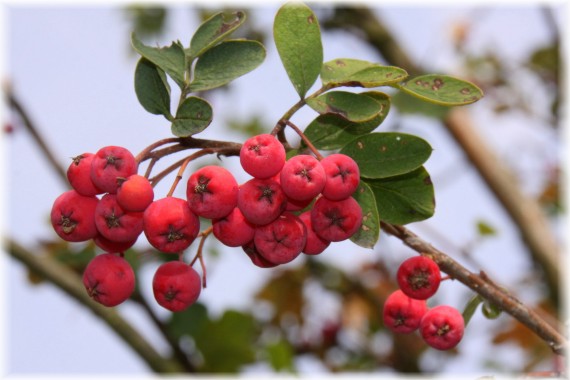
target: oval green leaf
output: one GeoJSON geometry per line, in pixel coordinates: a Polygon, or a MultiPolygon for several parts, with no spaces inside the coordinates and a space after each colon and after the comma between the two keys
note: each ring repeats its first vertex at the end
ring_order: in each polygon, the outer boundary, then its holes
{"type": "Polygon", "coordinates": [[[223,42],[216,46],[206,51],[197,61],[194,72],[194,79],[188,88],[192,92],[208,90],[222,86],[241,76],[246,74],[259,66],[265,58],[266,52],[262,44],[256,41],[234,40],[223,42]]]}
{"type": "Polygon", "coordinates": [[[184,48],[179,41],[173,42],[169,47],[152,47],[144,45],[133,33],[131,36],[131,42],[134,49],[142,56],[154,64],[169,75],[182,89],[185,85],[184,81],[185,69],[186,69],[184,48]]]}
{"type": "Polygon", "coordinates": [[[354,243],[364,248],[373,248],[378,240],[380,231],[380,220],[374,194],[368,184],[362,181],[361,181],[353,196],[362,208],[362,212],[363,218],[361,228],[349,239],[354,243]]]}
{"type": "Polygon", "coordinates": [[[173,134],[178,137],[187,137],[198,133],[202,131],[211,123],[213,116],[212,108],[208,102],[198,97],[189,97],[184,100],[177,110],[176,116],[172,124],[171,129],[173,134]]]}
{"type": "Polygon", "coordinates": [[[390,107],[390,97],[382,92],[370,91],[361,94],[371,97],[380,103],[381,108],[381,112],[371,119],[371,120],[359,123],[352,122],[333,114],[328,114],[320,115],[308,125],[304,132],[307,137],[317,149],[326,150],[334,150],[342,147],[357,137],[371,132],[379,126],[384,120],[388,114],[390,107]]]}
{"type": "Polygon", "coordinates": [[[334,114],[353,122],[364,122],[372,119],[384,110],[381,103],[366,95],[340,91],[331,91],[317,97],[307,99],[307,104],[318,113],[323,114],[334,114]]]}
{"type": "Polygon", "coordinates": [[[445,75],[429,74],[412,78],[402,84],[395,86],[406,93],[432,103],[447,106],[453,106],[464,105],[476,102],[484,96],[482,90],[472,83],[460,79],[445,75]]]}
{"type": "Polygon", "coordinates": [[[135,70],[135,92],[138,100],[145,110],[152,114],[163,115],[168,119],[172,118],[170,111],[170,88],[165,73],[145,58],[141,58],[138,63],[135,70]]]}
{"type": "Polygon", "coordinates": [[[340,152],[353,158],[357,163],[359,167],[361,176],[368,178],[385,178],[404,174],[414,170],[422,166],[431,155],[432,149],[428,142],[416,136],[408,134],[392,132],[382,132],[363,135],[354,139],[342,148],[340,152]]]}
{"type": "Polygon", "coordinates": [[[342,58],[329,61],[323,64],[321,71],[321,79],[324,85],[332,87],[348,86],[349,87],[367,87],[365,88],[384,86],[398,83],[404,80],[408,75],[406,71],[400,68],[391,66],[384,66],[366,61],[342,58]]]}
{"type": "Polygon", "coordinates": [[[220,12],[215,14],[201,24],[194,34],[190,43],[190,47],[188,51],[191,58],[197,58],[207,50],[215,45],[243,24],[246,18],[245,12],[238,11],[237,12],[227,13],[220,12]]]}
{"type": "Polygon", "coordinates": [[[321,70],[323,59],[323,51],[319,24],[316,16],[309,7],[301,3],[289,2],[282,6],[276,14],[273,31],[275,43],[281,60],[289,78],[300,97],[304,98],[307,92],[317,79],[321,70]]]}
{"type": "Polygon", "coordinates": [[[473,316],[475,312],[478,307],[484,300],[480,295],[476,294],[468,301],[462,313],[462,314],[464,321],[465,326],[467,326],[473,316]]]}
{"type": "Polygon", "coordinates": [[[427,219],[433,215],[435,210],[435,202],[433,185],[429,175],[423,166],[413,171],[402,175],[380,179],[363,179],[370,187],[374,194],[379,215],[381,220],[389,223],[402,225],[427,219]]]}

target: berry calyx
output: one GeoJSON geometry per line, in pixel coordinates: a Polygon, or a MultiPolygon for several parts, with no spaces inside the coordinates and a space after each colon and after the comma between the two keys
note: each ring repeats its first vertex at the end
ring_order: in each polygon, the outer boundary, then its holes
{"type": "Polygon", "coordinates": [[[405,294],[412,298],[425,300],[434,295],[439,287],[441,280],[441,275],[438,265],[432,260],[425,256],[416,256],[403,261],[397,271],[397,281],[400,288],[405,294]]]}
{"type": "Polygon", "coordinates": [[[139,212],[127,212],[121,208],[117,200],[117,196],[113,194],[107,194],[102,197],[97,206],[95,212],[95,222],[98,232],[109,240],[117,242],[130,242],[137,239],[143,230],[143,214],[139,212]]]}
{"type": "Polygon", "coordinates": [[[420,333],[425,342],[430,346],[439,350],[447,350],[456,347],[463,337],[464,331],[464,320],[460,312],[456,309],[450,306],[445,305],[441,305],[430,309],[423,317],[420,326],[420,333]]]}
{"type": "Polygon", "coordinates": [[[238,185],[233,175],[225,168],[218,166],[205,166],[193,173],[188,179],[186,193],[189,206],[192,211],[199,216],[211,219],[221,218],[229,214],[237,206],[238,190],[238,185]]]}
{"type": "Polygon", "coordinates": [[[270,179],[260,179],[254,178],[241,185],[238,192],[238,207],[246,219],[251,223],[258,225],[264,225],[269,223],[276,219],[285,209],[287,203],[287,199],[278,182],[270,179]]]}
{"type": "Polygon", "coordinates": [[[350,156],[338,153],[327,156],[322,160],[320,162],[326,174],[326,182],[322,192],[322,195],[328,199],[336,201],[345,199],[352,195],[356,190],[360,181],[360,172],[357,164],[350,156]]]}
{"type": "Polygon", "coordinates": [[[308,155],[298,155],[291,158],[286,162],[281,171],[280,178],[281,186],[288,198],[299,201],[305,201],[310,200],[317,196],[324,188],[326,181],[326,177],[325,172],[321,164],[315,157],[308,155]]]}
{"type": "Polygon", "coordinates": [[[94,196],[83,196],[74,190],[70,190],[60,195],[54,202],[50,215],[52,226],[59,237],[66,241],[73,242],[77,242],[86,241],[96,236],[98,232],[95,223],[95,211],[99,200],[94,196]]]}
{"type": "Polygon", "coordinates": [[[315,203],[311,212],[311,221],[313,229],[322,239],[333,242],[345,240],[349,238],[357,232],[362,223],[362,211],[360,206],[354,198],[350,197],[340,201],[333,201],[321,196],[315,203]]]}
{"type": "Polygon", "coordinates": [[[135,275],[129,263],[123,258],[114,254],[108,253],[96,256],[91,260],[85,269],[82,280],[85,287],[90,297],[97,302],[105,306],[110,307],[118,305],[128,299],[133,292],[135,287],[135,275]]]}
{"type": "Polygon", "coordinates": [[[137,164],[135,158],[130,151],[125,148],[117,146],[108,146],[102,148],[96,153],[91,165],[91,179],[96,187],[104,191],[112,194],[116,194],[119,184],[119,179],[128,177],[137,173],[137,164]]]}
{"type": "Polygon", "coordinates": [[[425,300],[419,300],[413,299],[405,295],[400,289],[391,294],[385,301],[383,309],[383,317],[384,325],[393,332],[406,334],[411,333],[419,328],[422,318],[428,310],[427,305],[425,300]]]}
{"type": "Polygon", "coordinates": [[[196,302],[200,295],[202,286],[199,274],[190,266],[181,261],[171,261],[161,265],[155,273],[152,284],[154,297],[161,306],[173,312],[178,312],[184,310],[196,302]]]}

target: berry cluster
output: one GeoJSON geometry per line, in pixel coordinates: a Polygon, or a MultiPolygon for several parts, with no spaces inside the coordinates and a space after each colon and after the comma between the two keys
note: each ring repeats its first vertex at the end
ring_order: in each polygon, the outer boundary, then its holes
{"type": "Polygon", "coordinates": [[[200,294],[202,283],[200,276],[191,266],[182,261],[182,254],[200,234],[200,217],[212,220],[212,228],[202,232],[203,237],[212,232],[219,241],[230,247],[241,247],[255,265],[266,268],[290,262],[302,253],[313,255],[323,252],[330,243],[350,238],[362,225],[362,210],[352,195],[358,186],[360,174],[357,164],[347,155],[333,154],[320,161],[311,155],[297,155],[287,161],[283,145],[271,134],[263,134],[248,139],[240,150],[240,162],[244,170],[254,178],[240,185],[229,171],[219,166],[204,166],[187,178],[186,199],[168,196],[154,201],[154,190],[148,179],[137,174],[138,165],[134,156],[125,148],[114,146],[103,147],[96,154],[86,153],[74,158],[66,174],[73,189],[62,194],[54,202],[51,213],[51,222],[57,234],[66,241],[75,242],[92,240],[106,253],[96,256],[87,266],[82,278],[88,294],[96,301],[106,306],[115,306],[129,298],[135,287],[134,271],[123,257],[124,251],[133,246],[142,232],[153,247],[164,253],[179,255],[180,260],[163,263],[153,277],[153,290],[156,301],[168,310],[181,311],[194,303],[200,294]]]}
{"type": "Polygon", "coordinates": [[[447,350],[455,347],[461,341],[464,331],[464,320],[460,312],[451,306],[443,305],[428,308],[426,300],[435,294],[439,287],[441,279],[439,267],[434,261],[425,256],[416,256],[403,261],[397,272],[397,281],[400,288],[391,294],[385,301],[383,312],[384,325],[396,333],[409,334],[419,329],[420,335],[429,346],[441,350],[447,350]]]}

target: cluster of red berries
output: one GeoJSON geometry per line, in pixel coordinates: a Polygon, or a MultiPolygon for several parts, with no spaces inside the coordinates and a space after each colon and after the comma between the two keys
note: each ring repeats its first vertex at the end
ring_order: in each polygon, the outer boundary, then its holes
{"type": "MultiPolygon", "coordinates": [[[[266,268],[290,262],[302,253],[313,255],[323,252],[331,242],[348,239],[361,227],[362,211],[355,199],[351,197],[358,187],[360,176],[357,164],[347,155],[333,154],[320,161],[310,155],[298,155],[286,161],[284,146],[273,135],[263,134],[249,139],[244,143],[240,152],[241,165],[253,178],[240,186],[229,171],[219,166],[205,166],[193,173],[187,181],[186,199],[169,196],[155,201],[152,186],[148,179],[137,174],[138,165],[134,156],[125,148],[113,146],[104,147],[95,154],[85,153],[74,158],[66,174],[73,189],[62,194],[55,200],[51,213],[51,222],[57,234],[66,241],[75,242],[92,240],[107,253],[96,256],[87,266],[83,275],[83,282],[89,295],[96,301],[106,306],[116,306],[129,298],[135,287],[134,272],[122,253],[132,246],[143,232],[152,247],[162,252],[179,255],[194,242],[200,231],[200,217],[212,220],[212,232],[219,241],[228,246],[242,248],[255,265],[266,268]],[[313,203],[309,211],[300,212],[313,203]]],[[[191,266],[180,260],[164,263],[158,268],[153,279],[153,290],[155,298],[160,305],[171,311],[181,311],[193,304],[200,295],[202,284],[200,276],[191,266]]]]}
{"type": "Polygon", "coordinates": [[[395,291],[386,299],[383,310],[384,325],[395,333],[409,334],[419,329],[420,335],[429,346],[441,350],[447,350],[456,347],[463,337],[464,329],[464,318],[458,310],[448,305],[440,305],[432,308],[428,308],[426,300],[435,294],[439,287],[441,280],[441,275],[438,265],[431,259],[425,256],[416,256],[403,261],[397,272],[397,281],[400,289],[395,291]]]}

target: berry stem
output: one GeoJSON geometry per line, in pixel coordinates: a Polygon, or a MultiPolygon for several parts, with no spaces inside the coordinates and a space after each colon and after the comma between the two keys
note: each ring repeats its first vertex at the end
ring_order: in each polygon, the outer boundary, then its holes
{"type": "Polygon", "coordinates": [[[194,153],[183,160],[180,166],[179,170],[171,187],[167,195],[168,198],[173,194],[178,184],[182,178],[182,176],[188,164],[195,159],[208,154],[215,152],[214,149],[205,148],[194,153]]]}
{"type": "Polygon", "coordinates": [[[295,124],[288,120],[284,120],[284,123],[288,126],[292,128],[301,138],[309,148],[315,155],[316,157],[319,161],[323,159],[324,158],[302,131],[298,128],[295,124]]]}
{"type": "Polygon", "coordinates": [[[180,142],[180,138],[166,138],[158,141],[148,146],[144,149],[135,157],[135,161],[139,164],[143,161],[148,160],[146,159],[152,158],[151,157],[150,153],[155,149],[159,147],[167,144],[180,142]]]}
{"type": "Polygon", "coordinates": [[[206,288],[207,285],[206,280],[206,267],[203,258],[202,251],[203,253],[203,248],[206,238],[211,234],[213,230],[213,225],[208,228],[200,233],[201,238],[197,251],[197,253],[189,265],[191,266],[195,263],[197,259],[199,259],[202,270],[203,276],[203,288],[206,288]]]}

